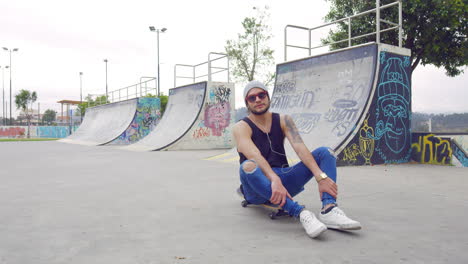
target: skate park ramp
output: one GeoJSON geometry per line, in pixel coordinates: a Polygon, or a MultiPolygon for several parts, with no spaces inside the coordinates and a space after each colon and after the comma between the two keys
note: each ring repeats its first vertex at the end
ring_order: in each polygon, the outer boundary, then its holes
{"type": "MultiPolygon", "coordinates": [[[[291,115],[306,146],[311,150],[323,146],[331,148],[337,157],[339,165],[358,165],[409,162],[411,149],[410,126],[411,105],[410,88],[409,50],[382,44],[369,43],[367,44],[285,63],[277,65],[276,80],[271,99],[271,111],[291,115]]],[[[235,149],[231,151],[208,159],[224,162],[237,162],[238,158],[235,149]]],[[[290,165],[300,160],[286,139],[285,147],[290,165]]]]}
{"type": "MultiPolygon", "coordinates": [[[[368,45],[339,52],[309,58],[277,65],[277,77],[271,101],[271,111],[290,115],[293,119],[304,142],[311,150],[322,146],[326,146],[332,149],[337,149],[340,145],[350,134],[364,114],[373,87],[377,57],[377,45],[368,45]]],[[[288,143],[286,148],[288,156],[292,158],[296,155],[288,143]]]]}
{"type": "MultiPolygon", "coordinates": [[[[271,99],[271,111],[290,115],[294,120],[301,136],[307,146],[312,149],[322,146],[327,146],[333,149],[337,148],[348,136],[359,120],[363,115],[373,89],[377,56],[377,45],[368,45],[333,53],[330,53],[277,65],[276,80],[271,99]]],[[[230,152],[209,159],[229,162],[238,160],[236,151],[232,150],[230,152]]],[[[298,160],[297,156],[286,139],[285,148],[290,164],[298,160]]]]}
{"type": "Polygon", "coordinates": [[[139,97],[138,100],[136,112],[134,117],[131,123],[128,127],[119,137],[108,143],[105,145],[127,145],[132,144],[140,140],[149,134],[156,126],[161,118],[161,104],[159,98],[145,97],[139,97]]]}
{"type": "MultiPolygon", "coordinates": [[[[103,145],[117,140],[131,127],[135,120],[136,114],[138,110],[147,109],[141,107],[144,105],[150,105],[151,111],[146,114],[152,123],[156,123],[158,118],[157,112],[160,107],[159,99],[153,98],[137,98],[129,100],[88,108],[82,123],[78,129],[71,135],[64,139],[60,140],[60,142],[86,145],[103,145]]],[[[151,125],[147,121],[148,129],[152,129],[151,125]]],[[[143,136],[143,134],[139,134],[138,139],[143,136]]],[[[137,140],[134,136],[132,140],[137,140]]]]}
{"type": "Polygon", "coordinates": [[[234,107],[233,101],[234,99],[233,85],[228,83],[210,82],[202,82],[174,88],[169,90],[169,99],[165,113],[156,128],[147,136],[135,144],[123,147],[123,149],[137,151],[179,150],[198,149],[206,149],[229,148],[233,147],[231,132],[231,127],[233,123],[234,107]]]}

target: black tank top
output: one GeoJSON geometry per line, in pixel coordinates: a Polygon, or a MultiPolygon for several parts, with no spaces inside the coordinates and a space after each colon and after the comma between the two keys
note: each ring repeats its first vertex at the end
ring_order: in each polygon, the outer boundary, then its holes
{"type": "MultiPolygon", "coordinates": [[[[252,134],[251,138],[252,140],[271,167],[289,167],[289,165],[285,154],[284,143],[285,136],[281,128],[280,119],[280,115],[277,113],[272,113],[272,122],[270,132],[268,135],[261,130],[247,117],[241,119],[249,125],[252,130],[252,134]]],[[[240,164],[247,159],[242,153],[238,152],[240,157],[240,164]]]]}

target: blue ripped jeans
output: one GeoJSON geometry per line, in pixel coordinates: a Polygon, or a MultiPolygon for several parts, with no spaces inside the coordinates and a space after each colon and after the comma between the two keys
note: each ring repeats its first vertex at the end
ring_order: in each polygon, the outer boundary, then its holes
{"type": "MultiPolygon", "coordinates": [[[[249,203],[256,204],[262,204],[268,202],[272,194],[271,183],[258,166],[252,172],[245,172],[243,168],[244,162],[250,161],[246,160],[241,164],[240,171],[240,178],[245,198],[249,203]]],[[[272,168],[275,173],[279,176],[284,186],[292,197],[295,196],[304,190],[304,186],[313,176],[312,172],[305,166],[303,162],[300,162],[291,167],[281,168],[272,168]]],[[[321,170],[327,174],[335,183],[337,179],[336,161],[335,157],[327,147],[319,147],[311,153],[321,170]]],[[[304,207],[291,199],[287,198],[285,205],[282,207],[292,216],[297,217],[304,207]]],[[[324,192],[322,196],[322,202],[323,206],[332,203],[336,203],[336,199],[329,194],[324,192]]]]}

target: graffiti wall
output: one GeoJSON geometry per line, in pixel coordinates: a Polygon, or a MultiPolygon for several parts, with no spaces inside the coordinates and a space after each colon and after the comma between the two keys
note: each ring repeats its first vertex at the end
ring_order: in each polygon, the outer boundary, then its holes
{"type": "Polygon", "coordinates": [[[376,89],[369,109],[362,124],[352,140],[343,148],[338,157],[338,165],[366,165],[392,163],[400,163],[409,162],[411,157],[411,136],[410,132],[411,112],[411,80],[410,57],[397,54],[385,51],[379,51],[378,79],[376,85],[376,89]]]}
{"type": "Polygon", "coordinates": [[[460,136],[462,135],[454,136],[447,134],[437,135],[430,133],[412,133],[412,160],[423,164],[444,165],[453,165],[459,167],[468,167],[468,157],[467,153],[462,146],[464,137],[468,137],[468,135],[460,136]]]}
{"type": "MultiPolygon", "coordinates": [[[[336,149],[355,128],[361,118],[368,101],[373,85],[377,60],[377,45],[373,44],[344,51],[336,52],[285,63],[277,65],[277,75],[274,89],[271,100],[271,111],[291,115],[305,143],[311,149],[324,146],[336,149]]],[[[287,145],[286,150],[289,156],[296,154],[287,145]]]]}
{"type": "Polygon", "coordinates": [[[467,153],[468,153],[468,134],[464,134],[466,135],[454,135],[452,136],[453,140],[455,140],[457,144],[461,149],[467,153]]]}
{"type": "Polygon", "coordinates": [[[419,133],[412,133],[412,158],[413,160],[423,164],[450,165],[452,160],[453,149],[452,148],[451,139],[447,137],[440,137],[433,134],[419,133]]]}
{"type": "Polygon", "coordinates": [[[461,167],[468,167],[468,155],[466,151],[458,144],[456,140],[453,140],[452,143],[453,157],[459,161],[461,167]]]}
{"type": "Polygon", "coordinates": [[[143,97],[138,99],[136,112],[134,117],[131,123],[127,129],[116,139],[109,143],[111,145],[125,145],[132,144],[138,141],[150,133],[156,126],[161,117],[161,104],[159,98],[153,98],[143,97]]]}
{"type": "Polygon", "coordinates": [[[26,137],[28,127],[26,126],[0,126],[0,138],[22,138],[26,137]]]}
{"type": "Polygon", "coordinates": [[[67,137],[70,133],[70,128],[67,126],[38,126],[37,129],[37,137],[42,138],[63,138],[67,137]]]}
{"type": "Polygon", "coordinates": [[[208,82],[205,98],[201,112],[196,121],[188,133],[177,143],[170,149],[210,149],[229,148],[233,147],[233,142],[231,128],[234,123],[235,112],[234,105],[234,84],[230,83],[214,82],[208,82]]]}
{"type": "MultiPolygon", "coordinates": [[[[70,133],[70,126],[30,126],[30,138],[63,138],[67,137],[70,133]]],[[[0,126],[0,138],[26,138],[27,134],[28,126],[0,126]]],[[[76,127],[72,127],[72,132],[78,128],[76,127]]]]}

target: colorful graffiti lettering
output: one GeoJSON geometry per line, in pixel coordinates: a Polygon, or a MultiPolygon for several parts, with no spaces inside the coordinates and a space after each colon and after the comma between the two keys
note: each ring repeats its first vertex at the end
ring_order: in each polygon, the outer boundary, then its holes
{"type": "Polygon", "coordinates": [[[25,135],[26,131],[26,129],[22,127],[0,127],[0,137],[10,137],[8,138],[22,137],[25,135]]]}
{"type": "Polygon", "coordinates": [[[368,119],[366,119],[363,126],[359,132],[359,146],[355,143],[344,149],[344,153],[343,160],[351,164],[356,164],[358,156],[362,156],[365,161],[364,165],[372,165],[371,160],[374,153],[374,148],[375,142],[372,138],[373,134],[373,128],[368,125],[368,119]]]}
{"type": "MultiPolygon", "coordinates": [[[[30,126],[30,138],[64,138],[70,135],[70,130],[75,131],[79,126],[72,126],[74,127],[66,126],[30,126]]],[[[18,127],[0,127],[0,137],[17,138],[22,138],[27,134],[28,128],[27,126],[22,126],[18,127]]]]}
{"type": "Polygon", "coordinates": [[[434,134],[429,134],[425,135],[417,135],[418,140],[412,144],[412,148],[413,152],[412,156],[414,160],[424,164],[429,164],[446,165],[451,164],[452,150],[450,140],[435,136],[434,134]]]}
{"type": "Polygon", "coordinates": [[[69,134],[69,127],[61,126],[40,126],[38,127],[37,128],[37,137],[44,138],[64,138],[68,136],[69,134]]]}
{"type": "Polygon", "coordinates": [[[343,156],[342,160],[348,163],[349,164],[355,164],[357,161],[357,157],[361,154],[359,148],[356,144],[353,144],[343,150],[343,156]]]}
{"type": "Polygon", "coordinates": [[[131,144],[139,140],[147,135],[154,129],[161,117],[160,106],[160,98],[139,98],[138,101],[136,114],[129,127],[115,140],[110,144],[131,144]]]}
{"type": "Polygon", "coordinates": [[[203,138],[211,136],[210,135],[210,129],[206,127],[199,127],[193,132],[192,137],[195,139],[199,139],[203,138]]]}
{"type": "Polygon", "coordinates": [[[204,126],[211,128],[213,136],[222,136],[224,129],[230,125],[231,116],[230,113],[230,106],[229,102],[224,103],[218,103],[206,106],[206,109],[204,115],[204,126]]]}

